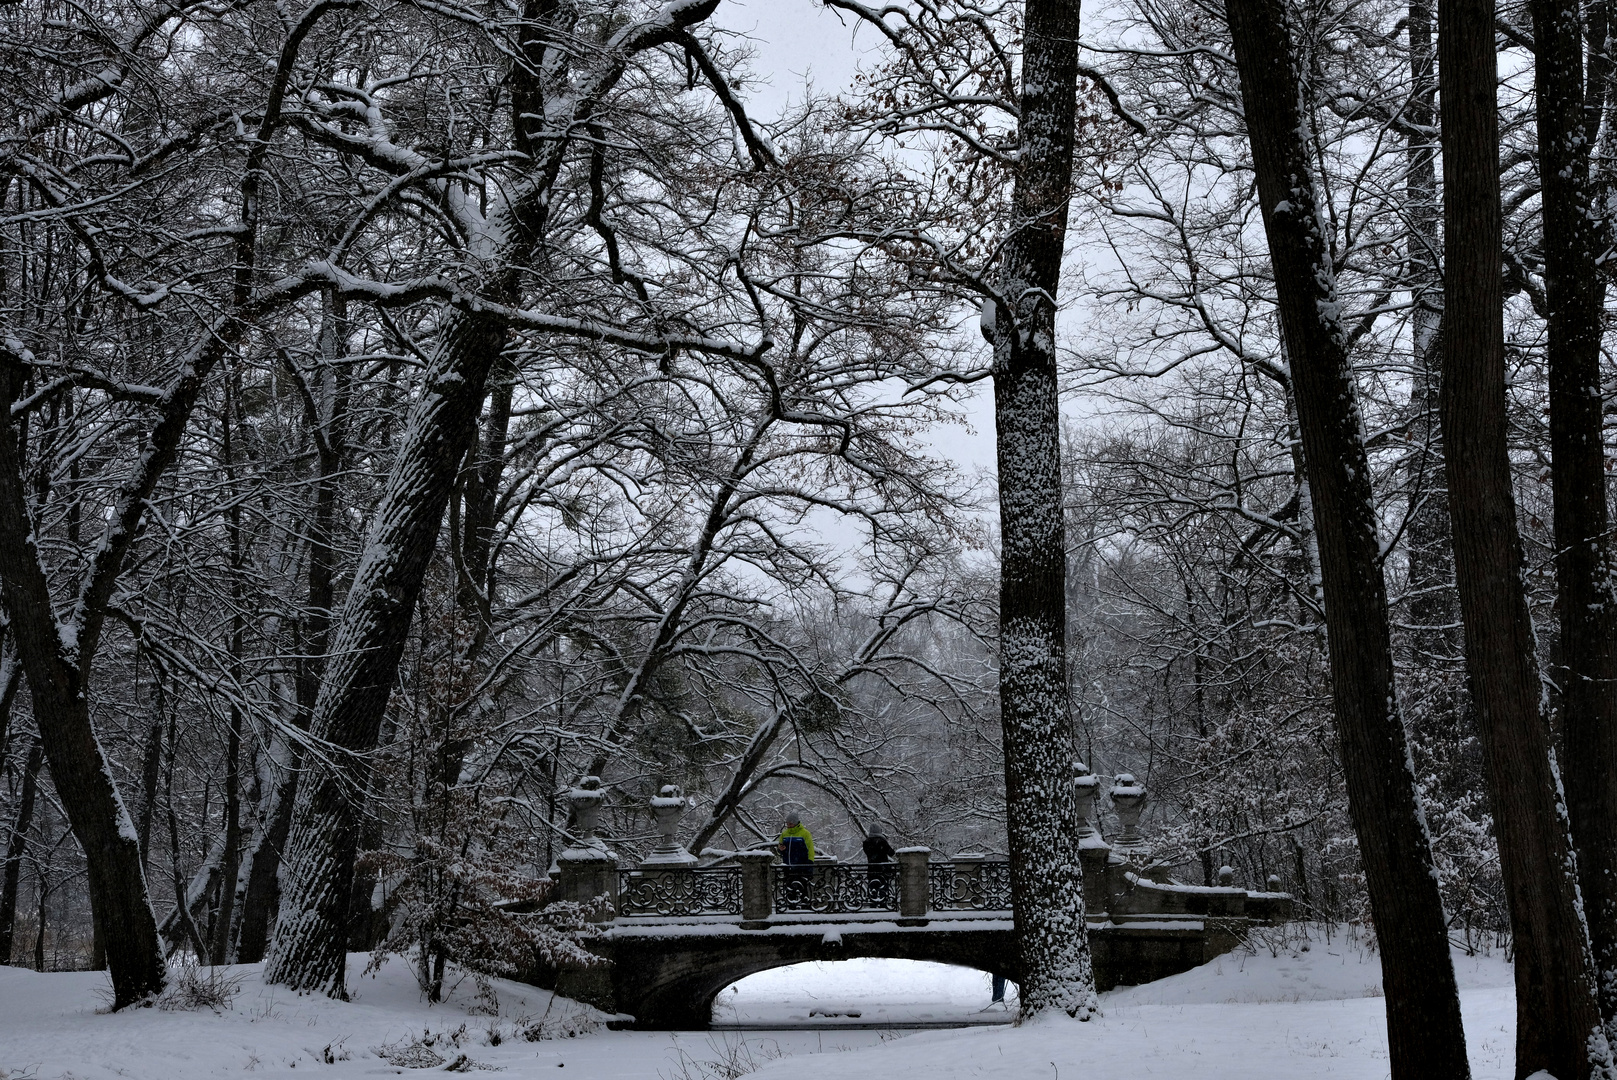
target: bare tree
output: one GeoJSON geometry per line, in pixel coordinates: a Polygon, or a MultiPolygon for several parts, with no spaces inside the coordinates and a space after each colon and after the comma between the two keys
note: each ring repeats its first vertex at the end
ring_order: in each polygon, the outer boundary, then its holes
{"type": "Polygon", "coordinates": [[[1604,115],[1608,81],[1597,78],[1601,46],[1592,48],[1587,101],[1584,71],[1585,36],[1583,7],[1532,2],[1539,174],[1542,184],[1542,239],[1557,600],[1560,618],[1559,653],[1553,676],[1559,687],[1565,755],[1566,806],[1578,855],[1579,879],[1596,962],[1594,976],[1609,1037],[1617,1034],[1617,788],[1609,780],[1617,771],[1617,592],[1610,548],[1600,362],[1606,287],[1599,263],[1607,242],[1590,165],[1604,115]]]}
{"type": "Polygon", "coordinates": [[[1523,554],[1507,458],[1498,131],[1493,8],[1470,0],[1446,0],[1441,6],[1439,35],[1445,227],[1445,321],[1441,407],[1457,578],[1465,629],[1467,658],[1489,783],[1515,942],[1517,1001],[1516,1073],[1578,1078],[1607,1075],[1613,1066],[1597,999],[1593,957],[1578,891],[1577,865],[1552,750],[1531,619],[1522,585],[1523,554]]]}

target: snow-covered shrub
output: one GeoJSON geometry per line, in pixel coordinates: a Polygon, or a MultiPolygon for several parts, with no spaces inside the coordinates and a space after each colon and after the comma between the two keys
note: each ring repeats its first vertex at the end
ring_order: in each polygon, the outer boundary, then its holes
{"type": "Polygon", "coordinates": [[[220,1012],[229,1010],[245,979],[245,974],[219,967],[202,965],[190,957],[172,969],[167,985],[155,1001],[156,1008],[167,1011],[199,1011],[204,1009],[220,1012]]]}

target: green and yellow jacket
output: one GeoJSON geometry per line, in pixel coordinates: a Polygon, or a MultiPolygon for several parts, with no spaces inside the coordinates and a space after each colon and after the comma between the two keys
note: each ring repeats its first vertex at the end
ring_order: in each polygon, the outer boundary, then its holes
{"type": "Polygon", "coordinates": [[[793,826],[789,826],[783,830],[777,838],[777,845],[789,837],[799,837],[804,840],[808,856],[811,861],[815,858],[814,844],[810,833],[805,826],[800,824],[793,826]]]}

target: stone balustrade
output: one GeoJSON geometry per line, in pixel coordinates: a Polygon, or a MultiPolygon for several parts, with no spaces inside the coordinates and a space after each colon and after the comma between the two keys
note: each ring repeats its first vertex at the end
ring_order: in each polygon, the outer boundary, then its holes
{"type": "MultiPolygon", "coordinates": [[[[693,855],[679,842],[679,823],[691,803],[676,785],[665,786],[648,802],[659,836],[652,853],[632,867],[622,867],[616,854],[596,834],[605,793],[596,777],[585,777],[569,794],[576,826],[575,843],[557,858],[557,899],[596,903],[598,921],[716,919],[736,921],[743,928],[762,928],[792,919],[865,916],[893,919],[904,925],[925,925],[928,920],[1006,916],[1011,906],[1010,862],[976,851],[938,860],[926,846],[898,849],[894,864],[841,863],[827,857],[805,867],[779,865],[771,849],[693,855]]],[[[1098,803],[1102,781],[1081,761],[1074,763],[1073,780],[1082,822],[1081,847],[1085,903],[1091,923],[1155,919],[1239,919],[1277,921],[1289,916],[1289,900],[1272,877],[1264,894],[1235,887],[1231,868],[1220,868],[1217,887],[1186,886],[1146,876],[1161,869],[1143,867],[1147,845],[1139,824],[1148,793],[1130,773],[1118,773],[1108,795],[1122,828],[1111,844],[1101,833],[1098,803]]]]}

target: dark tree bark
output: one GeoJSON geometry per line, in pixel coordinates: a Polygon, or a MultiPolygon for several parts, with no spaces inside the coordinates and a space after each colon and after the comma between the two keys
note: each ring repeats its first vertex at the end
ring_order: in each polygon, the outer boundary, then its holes
{"type": "MultiPolygon", "coordinates": [[[[12,712],[17,692],[20,688],[23,674],[22,667],[15,657],[8,652],[0,666],[0,773],[4,772],[11,741],[10,737],[12,712]]],[[[0,643],[6,637],[4,629],[0,629],[0,643]]]]}
{"type": "Polygon", "coordinates": [[[505,343],[505,327],[488,318],[463,313],[452,318],[421,397],[411,413],[400,452],[337,627],[313,717],[313,732],[332,760],[323,767],[308,767],[298,783],[285,858],[286,889],[274,929],[266,979],[300,989],[345,996],[344,960],[347,948],[361,794],[369,781],[363,755],[375,746],[386,704],[393,687],[411,619],[457,469],[475,427],[488,368],[505,343]]]}
{"type": "Polygon", "coordinates": [[[1022,962],[1021,1007],[1024,1018],[1053,1007],[1086,1019],[1097,1009],[1083,900],[1077,804],[1071,781],[1071,722],[1068,709],[1065,637],[1065,544],[1055,330],[1056,305],[1072,181],[1080,8],[1078,0],[1027,0],[1018,156],[1012,200],[1012,228],[1005,250],[1000,302],[993,308],[994,380],[1001,543],[999,678],[1013,913],[1022,962]]]}
{"type": "Polygon", "coordinates": [[[1580,908],[1575,860],[1551,751],[1532,626],[1522,580],[1523,557],[1507,453],[1506,394],[1501,271],[1501,216],[1493,2],[1489,0],[1443,0],[1439,31],[1445,219],[1446,308],[1441,406],[1457,577],[1470,675],[1515,946],[1517,1076],[1544,1070],[1561,1080],[1581,1080],[1611,1066],[1598,1004],[1589,938],[1580,908]]]}
{"type": "MultiPolygon", "coordinates": [[[[368,780],[364,756],[375,746],[424,576],[459,468],[474,443],[488,375],[505,346],[508,331],[500,319],[485,312],[456,311],[446,315],[439,344],[403,434],[400,450],[368,534],[364,553],[335,628],[325,675],[313,716],[312,734],[324,749],[324,762],[308,768],[299,783],[287,845],[283,913],[276,921],[266,972],[267,981],[344,997],[345,958],[360,806],[368,780]]],[[[518,297],[518,269],[545,227],[545,207],[569,144],[567,139],[535,140],[530,177],[494,228],[507,240],[488,277],[490,298],[503,305],[518,297]]],[[[577,119],[586,120],[622,75],[632,54],[669,42],[713,13],[718,0],[696,0],[668,6],[652,19],[618,32],[576,94],[577,119]]],[[[518,84],[540,69],[531,59],[513,71],[518,84]]],[[[535,122],[529,113],[516,117],[520,131],[535,122]]]]}
{"type": "MultiPolygon", "coordinates": [[[[162,988],[166,970],[144,876],[139,841],[99,745],[88,712],[88,683],[113,593],[150,498],[162,476],[177,458],[193,410],[212,369],[245,336],[248,318],[256,314],[253,285],[261,182],[271,139],[280,124],[281,107],[302,42],[323,16],[355,0],[320,0],[306,11],[285,39],[258,124],[247,144],[238,192],[240,211],[234,249],[236,264],[227,314],[203,329],[195,346],[180,360],[178,376],[155,404],[157,421],[143,439],[137,465],[116,493],[103,537],[80,584],[65,621],[58,622],[49,578],[40,557],[25,487],[27,448],[8,412],[0,432],[0,589],[32,696],[33,709],[54,785],[87,861],[87,884],[96,928],[105,946],[114,989],[113,1008],[122,1008],[162,988]]],[[[17,401],[30,378],[28,362],[9,348],[0,348],[0,402],[17,401]]]]}
{"type": "MultiPolygon", "coordinates": [[[[1414,378],[1410,402],[1411,422],[1409,437],[1415,447],[1411,463],[1411,503],[1407,528],[1409,613],[1418,662],[1429,663],[1432,657],[1458,654],[1452,559],[1437,412],[1440,380],[1442,303],[1440,215],[1436,177],[1436,145],[1434,135],[1409,135],[1405,195],[1409,226],[1407,248],[1409,284],[1416,303],[1411,319],[1414,378]]],[[[1413,89],[1406,112],[1411,125],[1427,130],[1436,128],[1436,78],[1431,5],[1424,0],[1409,4],[1407,28],[1413,89]]]]}
{"type": "Polygon", "coordinates": [[[1617,1031],[1617,752],[1617,594],[1609,545],[1600,361],[1605,284],[1598,262],[1604,247],[1603,227],[1591,195],[1590,132],[1585,106],[1583,17],[1581,6],[1549,0],[1532,0],[1545,290],[1550,439],[1561,659],[1552,676],[1560,688],[1567,806],[1578,857],[1580,881],[1597,969],[1595,976],[1608,1033],[1617,1031]]]}
{"type": "Polygon", "coordinates": [[[141,802],[135,820],[139,858],[144,872],[149,868],[151,827],[153,823],[161,771],[162,747],[162,720],[161,687],[160,681],[157,685],[157,711],[149,730],[142,763],[141,802]]]}
{"type": "Polygon", "coordinates": [[[37,793],[38,774],[43,764],[43,749],[41,741],[36,736],[31,743],[24,770],[19,808],[9,836],[2,878],[0,878],[0,964],[11,964],[17,898],[22,860],[26,849],[27,834],[31,825],[37,793]]]}
{"type": "MultiPolygon", "coordinates": [[[[64,638],[56,617],[51,590],[35,546],[33,524],[23,485],[25,470],[15,424],[0,427],[0,587],[31,693],[34,715],[55,786],[87,861],[87,883],[94,918],[105,944],[114,987],[114,1006],[120,1008],[162,988],[165,971],[154,918],[147,896],[138,840],[107,766],[90,719],[87,693],[88,661],[95,651],[97,608],[103,617],[116,567],[103,563],[106,591],[83,608],[91,618],[74,622],[75,641],[64,638]]],[[[21,394],[27,370],[15,363],[0,374],[0,401],[11,402],[21,394]]],[[[102,548],[120,563],[127,546],[114,539],[102,548]]]]}
{"type": "Polygon", "coordinates": [[[1391,1071],[1394,1078],[1467,1077],[1469,1068],[1443,909],[1396,692],[1388,607],[1373,493],[1330,252],[1313,181],[1298,57],[1284,0],[1226,0],[1261,208],[1270,251],[1307,475],[1313,501],[1331,669],[1333,707],[1349,801],[1382,959],[1391,1071]]]}

